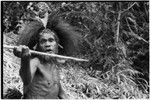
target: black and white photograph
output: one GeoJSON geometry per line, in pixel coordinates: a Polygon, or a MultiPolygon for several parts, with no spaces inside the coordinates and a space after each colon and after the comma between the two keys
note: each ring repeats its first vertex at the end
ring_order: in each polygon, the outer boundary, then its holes
{"type": "Polygon", "coordinates": [[[149,87],[150,89],[149,80],[149,0],[141,1],[130,1],[1,1],[1,99],[149,99],[149,87]]]}

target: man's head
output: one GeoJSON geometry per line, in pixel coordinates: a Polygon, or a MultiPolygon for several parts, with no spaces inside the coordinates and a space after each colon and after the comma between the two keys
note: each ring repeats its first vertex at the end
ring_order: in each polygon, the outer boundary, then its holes
{"type": "Polygon", "coordinates": [[[54,32],[49,29],[46,29],[42,30],[39,34],[37,48],[37,50],[42,52],[53,53],[57,54],[58,52],[58,40],[59,42],[58,38],[54,32]]]}

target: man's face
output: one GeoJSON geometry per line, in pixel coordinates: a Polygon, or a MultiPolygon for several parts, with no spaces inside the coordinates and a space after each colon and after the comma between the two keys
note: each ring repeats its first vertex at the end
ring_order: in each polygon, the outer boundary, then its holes
{"type": "Polygon", "coordinates": [[[48,53],[53,53],[57,54],[58,52],[58,46],[55,38],[53,34],[49,33],[45,33],[41,35],[39,41],[39,43],[40,51],[48,53]]]}

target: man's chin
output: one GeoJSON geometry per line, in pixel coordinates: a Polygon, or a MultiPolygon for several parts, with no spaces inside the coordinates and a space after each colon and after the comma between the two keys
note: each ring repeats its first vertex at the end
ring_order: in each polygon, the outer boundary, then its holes
{"type": "Polygon", "coordinates": [[[53,54],[55,53],[52,51],[46,51],[46,53],[53,54]]]}
{"type": "MultiPolygon", "coordinates": [[[[50,56],[49,56],[44,55],[40,56],[41,60],[47,62],[51,62],[55,61],[55,58],[50,56]]],[[[48,53],[51,54],[53,53],[48,53]]]]}

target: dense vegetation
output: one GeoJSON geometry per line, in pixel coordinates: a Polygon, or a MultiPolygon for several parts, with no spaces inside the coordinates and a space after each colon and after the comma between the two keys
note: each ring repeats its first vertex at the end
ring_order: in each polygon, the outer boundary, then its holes
{"type": "MultiPolygon", "coordinates": [[[[149,34],[149,2],[46,2],[52,10],[56,14],[61,17],[73,26],[79,28],[84,40],[81,46],[81,52],[77,56],[91,60],[87,63],[84,63],[69,61],[60,68],[61,76],[62,77],[61,82],[66,91],[71,98],[109,98],[121,98],[125,99],[134,98],[149,98],[149,34]]],[[[30,4],[35,4],[38,2],[2,2],[2,6],[3,22],[2,26],[3,40],[3,44],[11,44],[15,45],[22,28],[24,27],[25,23],[24,19],[28,20],[33,16],[31,12],[27,9],[30,4]],[[23,20],[22,24],[19,23],[23,20]]],[[[13,55],[12,50],[4,49],[3,52],[3,91],[6,98],[10,95],[13,95],[13,91],[17,92],[18,96],[21,96],[17,91],[22,92],[22,83],[18,73],[20,66],[20,59],[13,55]],[[10,92],[8,96],[8,87],[10,92]]]]}

